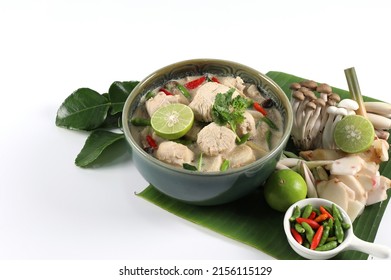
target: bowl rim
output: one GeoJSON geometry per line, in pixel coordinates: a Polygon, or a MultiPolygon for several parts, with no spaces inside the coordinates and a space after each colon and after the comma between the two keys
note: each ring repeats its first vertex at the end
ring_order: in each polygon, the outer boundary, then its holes
{"type": "Polygon", "coordinates": [[[213,63],[222,65],[225,64],[234,66],[236,68],[240,68],[250,72],[253,72],[267,82],[274,92],[275,91],[280,92],[283,97],[284,95],[286,104],[289,105],[289,100],[287,96],[280,86],[273,80],[258,70],[246,65],[233,61],[221,59],[209,58],[196,58],[186,60],[178,61],[162,67],[156,70],[141,80],[128,96],[125,102],[122,117],[123,130],[127,141],[133,150],[134,149],[148,161],[162,168],[168,169],[173,172],[177,172],[183,174],[189,174],[193,176],[208,176],[212,177],[219,176],[223,176],[250,171],[254,168],[267,162],[271,158],[275,157],[276,154],[280,152],[281,146],[285,145],[289,140],[293,122],[293,114],[291,106],[286,106],[286,116],[285,120],[286,124],[286,128],[282,136],[279,144],[277,145],[266,155],[249,164],[236,168],[230,169],[224,172],[217,171],[213,172],[192,171],[170,165],[159,160],[145,152],[137,143],[130,131],[128,123],[131,106],[133,102],[143,91],[143,87],[161,73],[182,65],[192,64],[213,63]]]}

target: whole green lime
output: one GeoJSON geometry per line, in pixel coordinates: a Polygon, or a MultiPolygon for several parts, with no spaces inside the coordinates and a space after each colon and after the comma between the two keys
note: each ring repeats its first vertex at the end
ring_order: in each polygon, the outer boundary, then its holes
{"type": "Polygon", "coordinates": [[[305,181],[302,176],[298,173],[292,170],[288,169],[284,169],[282,170],[277,170],[272,173],[267,180],[264,185],[264,196],[266,201],[270,207],[276,210],[281,212],[285,212],[291,205],[300,200],[306,198],[307,192],[307,185],[305,181]]]}

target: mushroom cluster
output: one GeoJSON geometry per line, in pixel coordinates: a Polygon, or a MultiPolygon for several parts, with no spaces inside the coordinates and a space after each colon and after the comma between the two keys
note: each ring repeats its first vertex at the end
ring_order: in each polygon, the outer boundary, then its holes
{"type": "Polygon", "coordinates": [[[295,146],[301,151],[299,156],[291,155],[283,156],[277,164],[278,169],[290,168],[300,173],[306,181],[308,188],[307,197],[320,197],[331,200],[341,206],[349,215],[352,221],[362,213],[366,205],[370,205],[387,199],[387,191],[391,186],[391,180],[379,174],[379,167],[381,163],[389,160],[389,145],[387,141],[391,127],[391,105],[383,102],[369,102],[359,103],[352,99],[341,99],[337,94],[332,92],[332,88],[326,84],[319,84],[313,81],[306,80],[299,83],[291,83],[291,103],[294,115],[294,121],[291,135],[295,146]],[[362,153],[349,154],[337,149],[333,138],[335,126],[344,116],[356,114],[361,111],[372,122],[376,135],[370,148],[362,153]]]}
{"type": "Polygon", "coordinates": [[[353,113],[358,104],[352,100],[345,100],[339,105],[341,99],[339,95],[333,92],[331,87],[325,83],[319,84],[310,80],[305,80],[298,83],[293,83],[290,85],[291,93],[291,101],[294,117],[292,132],[292,139],[296,147],[300,150],[307,150],[324,147],[325,148],[333,148],[335,144],[331,132],[335,126],[336,122],[346,115],[353,113]]]}
{"type": "MultiPolygon", "coordinates": [[[[290,84],[291,94],[291,104],[294,116],[292,131],[291,135],[294,145],[300,150],[309,150],[318,148],[331,149],[336,148],[333,136],[335,126],[337,122],[347,115],[355,114],[360,105],[353,99],[341,99],[339,95],[333,92],[331,87],[325,83],[319,84],[311,80],[305,80],[303,81],[290,84]]],[[[383,102],[369,101],[364,103],[366,114],[365,116],[370,120],[374,127],[377,138],[381,139],[388,140],[391,127],[391,104],[383,102]]]]}

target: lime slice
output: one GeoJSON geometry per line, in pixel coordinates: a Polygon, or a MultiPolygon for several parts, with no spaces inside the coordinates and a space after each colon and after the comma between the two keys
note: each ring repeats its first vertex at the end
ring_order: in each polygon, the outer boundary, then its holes
{"type": "Polygon", "coordinates": [[[162,107],[155,111],[151,118],[151,125],[154,130],[156,134],[166,139],[172,140],[180,138],[188,132],[192,126],[194,121],[194,114],[190,107],[186,105],[179,103],[175,103],[162,107]]]}
{"type": "Polygon", "coordinates": [[[362,152],[368,149],[371,145],[374,139],[375,135],[374,128],[371,122],[366,118],[360,115],[351,115],[345,117],[341,120],[337,122],[334,132],[334,139],[337,146],[339,148],[343,151],[349,153],[357,153],[362,152]]]}

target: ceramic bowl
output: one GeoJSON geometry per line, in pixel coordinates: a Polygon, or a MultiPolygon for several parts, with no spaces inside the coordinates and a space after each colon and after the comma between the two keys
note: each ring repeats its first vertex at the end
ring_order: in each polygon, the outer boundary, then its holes
{"type": "Polygon", "coordinates": [[[168,196],[184,202],[199,205],[215,205],[229,202],[245,196],[259,187],[273,171],[280,156],[289,138],[292,126],[292,112],[289,100],[281,88],[270,78],[256,70],[236,62],[214,59],[194,59],[171,64],[154,72],[141,81],[128,97],[125,103],[122,117],[124,133],[132,151],[132,159],[137,169],[146,180],[157,189],[168,196]],[[239,76],[246,82],[255,84],[264,91],[266,95],[272,99],[280,110],[284,119],[283,135],[278,145],[265,156],[250,164],[242,167],[224,172],[210,172],[206,173],[194,171],[190,171],[172,166],[160,161],[147,153],[139,146],[130,131],[130,120],[142,96],[153,89],[172,79],[181,78],[188,75],[201,75],[206,73],[220,75],[239,76]]]}
{"type": "Polygon", "coordinates": [[[318,208],[321,206],[325,206],[332,207],[333,202],[325,199],[317,198],[306,198],[308,199],[301,200],[294,204],[286,211],[283,222],[284,229],[288,242],[293,250],[298,254],[307,259],[320,260],[329,259],[344,251],[353,250],[360,251],[379,258],[390,258],[391,254],[391,250],[389,247],[368,242],[360,239],[354,235],[353,225],[347,213],[340,207],[336,203],[336,205],[340,212],[345,223],[350,224],[350,228],[345,231],[345,237],[342,243],[341,243],[334,249],[326,251],[318,251],[309,249],[298,243],[293,237],[290,231],[290,227],[291,227],[289,219],[292,215],[295,207],[299,206],[302,210],[306,205],[310,204],[314,207],[318,208]]]}

